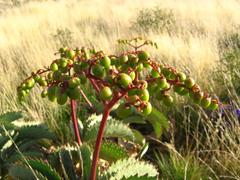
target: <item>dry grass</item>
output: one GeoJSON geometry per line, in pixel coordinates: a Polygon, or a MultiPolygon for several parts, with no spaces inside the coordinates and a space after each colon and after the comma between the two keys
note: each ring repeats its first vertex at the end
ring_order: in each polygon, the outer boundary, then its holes
{"type": "MultiPolygon", "coordinates": [[[[27,112],[30,118],[41,120],[47,120],[50,125],[57,126],[57,121],[56,117],[61,118],[56,110],[57,106],[39,98],[39,95],[33,95],[28,104],[31,105],[20,106],[16,101],[16,86],[26,75],[39,68],[50,63],[58,47],[54,41],[53,34],[56,34],[57,29],[69,28],[73,33],[73,39],[72,46],[93,45],[110,53],[117,50],[115,41],[120,38],[131,37],[139,34],[130,30],[131,23],[135,18],[138,11],[143,8],[158,6],[173,10],[179,30],[170,34],[166,33],[149,33],[148,37],[158,42],[160,50],[151,53],[160,55],[162,61],[182,67],[186,65],[191,68],[190,74],[202,83],[202,85],[207,84],[209,78],[208,77],[212,72],[212,68],[220,58],[218,43],[219,38],[226,33],[234,32],[240,25],[240,2],[236,0],[205,0],[201,1],[193,0],[186,0],[180,1],[170,0],[166,1],[162,0],[101,0],[63,0],[61,1],[31,2],[22,6],[6,10],[0,17],[0,111],[13,110],[17,110],[22,109],[27,112]]],[[[224,137],[230,136],[233,137],[240,131],[236,129],[236,133],[232,136],[235,131],[228,132],[224,137]]],[[[36,90],[33,94],[38,94],[40,90],[36,90]]],[[[211,144],[212,134],[208,142],[211,144]]],[[[237,140],[229,139],[235,143],[237,140]]],[[[239,156],[237,156],[238,160],[234,162],[239,162],[239,156]]],[[[214,147],[209,147],[210,151],[214,147]]],[[[216,140],[220,137],[214,137],[216,140]]]]}

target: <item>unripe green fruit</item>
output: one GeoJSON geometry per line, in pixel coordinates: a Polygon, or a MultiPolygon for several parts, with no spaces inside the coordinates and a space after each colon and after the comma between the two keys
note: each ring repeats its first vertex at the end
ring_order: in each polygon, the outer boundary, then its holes
{"type": "Polygon", "coordinates": [[[75,99],[75,100],[80,98],[80,91],[79,87],[74,87],[76,88],[71,89],[73,88],[69,88],[67,91],[67,94],[70,99],[75,99]]]}
{"type": "Polygon", "coordinates": [[[107,56],[106,55],[100,60],[100,64],[107,69],[109,69],[109,68],[111,65],[111,59],[107,56]]]}
{"type": "Polygon", "coordinates": [[[126,63],[128,60],[128,56],[126,55],[121,55],[123,56],[119,57],[119,63],[122,64],[126,63]]]}
{"type": "Polygon", "coordinates": [[[181,95],[181,93],[184,89],[184,87],[177,85],[176,84],[173,88],[175,92],[181,95]]]}
{"type": "Polygon", "coordinates": [[[184,89],[180,92],[177,93],[182,96],[187,96],[189,94],[189,90],[185,88],[182,88],[184,89]]]}
{"type": "Polygon", "coordinates": [[[49,87],[47,91],[48,99],[53,102],[56,101],[56,97],[57,87],[53,86],[51,87],[49,87]]]}
{"type": "Polygon", "coordinates": [[[35,82],[39,82],[39,81],[41,77],[41,76],[37,74],[33,76],[33,77],[35,81],[35,82]]]}
{"type": "Polygon", "coordinates": [[[63,74],[61,77],[61,81],[69,81],[71,78],[72,77],[67,74],[63,74]]]}
{"type": "Polygon", "coordinates": [[[132,82],[132,80],[130,76],[124,73],[120,73],[122,74],[119,74],[118,80],[118,84],[122,86],[123,88],[127,88],[132,82]]]}
{"type": "Polygon", "coordinates": [[[19,91],[18,92],[18,96],[21,97],[25,97],[27,94],[25,90],[21,90],[19,91]]]}
{"type": "Polygon", "coordinates": [[[143,64],[143,68],[144,67],[148,69],[151,69],[152,68],[150,64],[146,62],[144,62],[143,64]]]}
{"type": "Polygon", "coordinates": [[[68,60],[65,58],[61,58],[59,61],[59,65],[61,68],[65,68],[68,64],[68,60]]]}
{"type": "Polygon", "coordinates": [[[211,97],[205,97],[201,100],[201,104],[204,108],[208,108],[210,106],[211,102],[211,97]]]}
{"type": "Polygon", "coordinates": [[[66,52],[68,48],[66,47],[61,47],[59,50],[60,53],[65,53],[66,52]]]}
{"type": "Polygon", "coordinates": [[[164,95],[163,102],[166,106],[171,106],[172,105],[174,100],[172,99],[174,98],[169,95],[166,95],[165,97],[164,95]]]}
{"type": "Polygon", "coordinates": [[[116,65],[117,61],[117,58],[115,57],[111,57],[111,65],[116,65]]]}
{"type": "Polygon", "coordinates": [[[144,101],[149,101],[149,93],[147,89],[140,89],[139,91],[138,89],[138,94],[141,100],[144,101]]]}
{"type": "Polygon", "coordinates": [[[48,91],[47,90],[43,90],[41,93],[41,97],[44,98],[48,97],[47,96],[48,91]]]}
{"type": "Polygon", "coordinates": [[[35,85],[35,80],[32,78],[30,79],[26,82],[26,86],[29,90],[30,89],[35,85]]]}
{"type": "Polygon", "coordinates": [[[58,66],[57,63],[53,63],[50,65],[50,69],[53,71],[57,71],[58,70],[58,66]]]}
{"type": "Polygon", "coordinates": [[[129,54],[128,57],[129,61],[128,59],[128,62],[130,66],[130,67],[134,68],[137,64],[139,59],[138,58],[137,56],[133,54],[129,54]]]}
{"type": "Polygon", "coordinates": [[[178,76],[180,81],[183,82],[186,80],[186,76],[185,73],[181,72],[177,73],[177,75],[178,76]]]}
{"type": "Polygon", "coordinates": [[[89,66],[90,65],[86,62],[85,61],[81,62],[81,63],[80,67],[81,65],[81,70],[87,69],[89,66]]]}
{"type": "Polygon", "coordinates": [[[73,50],[70,50],[66,51],[66,57],[70,59],[73,59],[75,56],[75,51],[73,50]]]}
{"type": "Polygon", "coordinates": [[[151,103],[147,102],[146,106],[142,109],[142,111],[143,115],[147,116],[147,115],[151,114],[152,110],[152,106],[151,103]]]}
{"type": "Polygon", "coordinates": [[[157,93],[155,92],[159,89],[158,88],[156,83],[150,83],[148,86],[148,91],[152,94],[153,93],[157,93]]]}
{"type": "Polygon", "coordinates": [[[164,67],[164,69],[163,67],[161,71],[162,73],[165,77],[166,77],[170,76],[171,72],[169,69],[164,67]]]}
{"type": "Polygon", "coordinates": [[[167,87],[168,84],[166,78],[160,78],[158,79],[157,80],[157,85],[158,89],[162,89],[166,87],[167,87]]]}
{"type": "Polygon", "coordinates": [[[59,105],[63,105],[67,102],[68,98],[68,97],[66,93],[58,93],[57,96],[57,102],[59,105]]]}
{"type": "Polygon", "coordinates": [[[138,56],[139,60],[143,61],[147,61],[149,59],[150,55],[148,52],[144,51],[140,51],[138,54],[138,56]]]}
{"type": "Polygon", "coordinates": [[[40,86],[47,86],[47,82],[45,78],[46,77],[41,77],[38,82],[40,86]]]}
{"type": "Polygon", "coordinates": [[[100,99],[104,100],[108,100],[111,99],[112,95],[112,91],[109,87],[105,86],[106,87],[103,87],[99,93],[99,95],[100,99]]]}
{"type": "Polygon", "coordinates": [[[158,72],[159,71],[157,71],[153,69],[151,72],[151,76],[154,78],[158,78],[160,76],[158,72]]]}
{"type": "Polygon", "coordinates": [[[74,77],[68,81],[68,84],[70,88],[74,88],[78,86],[79,84],[80,86],[80,79],[78,77],[74,77]]]}
{"type": "Polygon", "coordinates": [[[137,72],[141,72],[143,69],[144,68],[142,63],[141,63],[137,65],[136,70],[137,72]]]}
{"type": "Polygon", "coordinates": [[[94,75],[101,78],[104,76],[104,67],[100,65],[96,64],[98,65],[94,65],[92,69],[92,71],[93,75],[94,75]]]}
{"type": "Polygon", "coordinates": [[[195,83],[194,79],[190,78],[189,78],[185,80],[184,83],[187,88],[192,88],[195,84],[195,83]]]}
{"type": "Polygon", "coordinates": [[[51,80],[53,79],[53,72],[49,72],[47,76],[48,79],[51,80]]]}
{"type": "Polygon", "coordinates": [[[214,110],[218,109],[219,105],[218,106],[218,101],[213,99],[211,102],[210,106],[208,107],[209,109],[214,110]]]}
{"type": "Polygon", "coordinates": [[[133,71],[129,74],[133,82],[133,80],[134,80],[136,75],[134,71],[133,71]]]}
{"type": "Polygon", "coordinates": [[[68,65],[72,65],[74,63],[73,60],[69,59],[66,61],[68,61],[68,65]]]}
{"type": "Polygon", "coordinates": [[[120,118],[125,118],[131,115],[132,113],[132,108],[131,107],[127,107],[123,104],[119,105],[119,106],[116,111],[117,116],[120,118]]]}
{"type": "Polygon", "coordinates": [[[59,81],[60,80],[62,76],[61,72],[57,71],[56,71],[54,72],[53,73],[53,79],[57,81],[59,81]]]}

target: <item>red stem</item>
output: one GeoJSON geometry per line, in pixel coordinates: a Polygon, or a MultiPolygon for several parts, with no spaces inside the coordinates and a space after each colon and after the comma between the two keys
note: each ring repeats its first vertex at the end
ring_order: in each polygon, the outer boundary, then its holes
{"type": "Polygon", "coordinates": [[[102,119],[100,125],[96,142],[94,150],[93,158],[92,163],[91,169],[90,180],[96,180],[96,175],[97,163],[99,158],[99,154],[101,146],[104,133],[104,131],[107,121],[109,115],[112,108],[118,101],[120,99],[125,95],[126,95],[127,92],[123,92],[115,95],[109,103],[105,105],[105,107],[102,119]]]}
{"type": "Polygon", "coordinates": [[[81,140],[78,127],[78,123],[76,113],[76,101],[72,99],[70,100],[71,108],[71,112],[72,120],[74,128],[75,137],[78,144],[81,145],[81,140]]]}

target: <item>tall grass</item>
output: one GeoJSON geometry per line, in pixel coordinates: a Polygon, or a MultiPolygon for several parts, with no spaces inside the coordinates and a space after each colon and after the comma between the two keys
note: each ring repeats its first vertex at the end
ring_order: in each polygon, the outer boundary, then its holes
{"type": "MultiPolygon", "coordinates": [[[[171,10],[175,19],[175,29],[170,33],[163,31],[150,31],[141,35],[157,41],[160,50],[152,50],[152,54],[159,57],[160,62],[172,64],[190,74],[205,88],[209,88],[217,94],[224,88],[230,86],[217,86],[212,79],[212,75],[221,57],[222,50],[219,46],[219,40],[224,35],[239,32],[240,22],[240,2],[236,0],[205,0],[201,1],[193,0],[178,1],[172,0],[165,1],[161,0],[134,0],[130,1],[124,0],[91,0],[87,1],[74,0],[50,1],[40,2],[34,1],[20,6],[7,9],[0,16],[0,112],[8,110],[17,110],[21,109],[27,113],[29,118],[47,122],[50,126],[56,129],[64,139],[64,132],[60,132],[60,122],[68,117],[65,107],[59,107],[39,97],[39,88],[32,93],[31,98],[22,107],[16,99],[16,86],[26,75],[51,62],[59,46],[54,37],[59,29],[70,29],[73,42],[69,42],[73,47],[87,45],[102,49],[109,53],[119,50],[115,41],[120,38],[139,36],[138,32],[131,28],[141,9],[158,7],[171,10]]],[[[211,119],[208,114],[199,109],[193,110],[196,115],[190,118],[190,114],[182,112],[183,102],[180,98],[180,104],[174,111],[179,112],[179,122],[178,131],[182,130],[184,134],[182,140],[185,145],[180,147],[172,141],[174,147],[181,152],[194,154],[198,161],[207,164],[209,169],[220,177],[239,178],[240,151],[239,146],[240,128],[238,118],[232,114],[227,120],[220,118],[211,119]],[[197,144],[191,149],[189,140],[193,140],[197,144]]],[[[229,96],[234,99],[234,103],[239,107],[240,99],[230,90],[229,96]]]]}

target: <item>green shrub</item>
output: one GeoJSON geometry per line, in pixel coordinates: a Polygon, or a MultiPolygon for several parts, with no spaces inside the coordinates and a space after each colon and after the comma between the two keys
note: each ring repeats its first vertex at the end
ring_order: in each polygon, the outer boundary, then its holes
{"type": "Polygon", "coordinates": [[[146,33],[150,31],[157,32],[165,32],[163,31],[170,32],[174,28],[175,22],[175,18],[173,13],[172,10],[164,9],[163,9],[159,7],[155,7],[153,8],[143,9],[138,12],[136,19],[132,24],[131,29],[138,31],[141,31],[146,33]]]}

